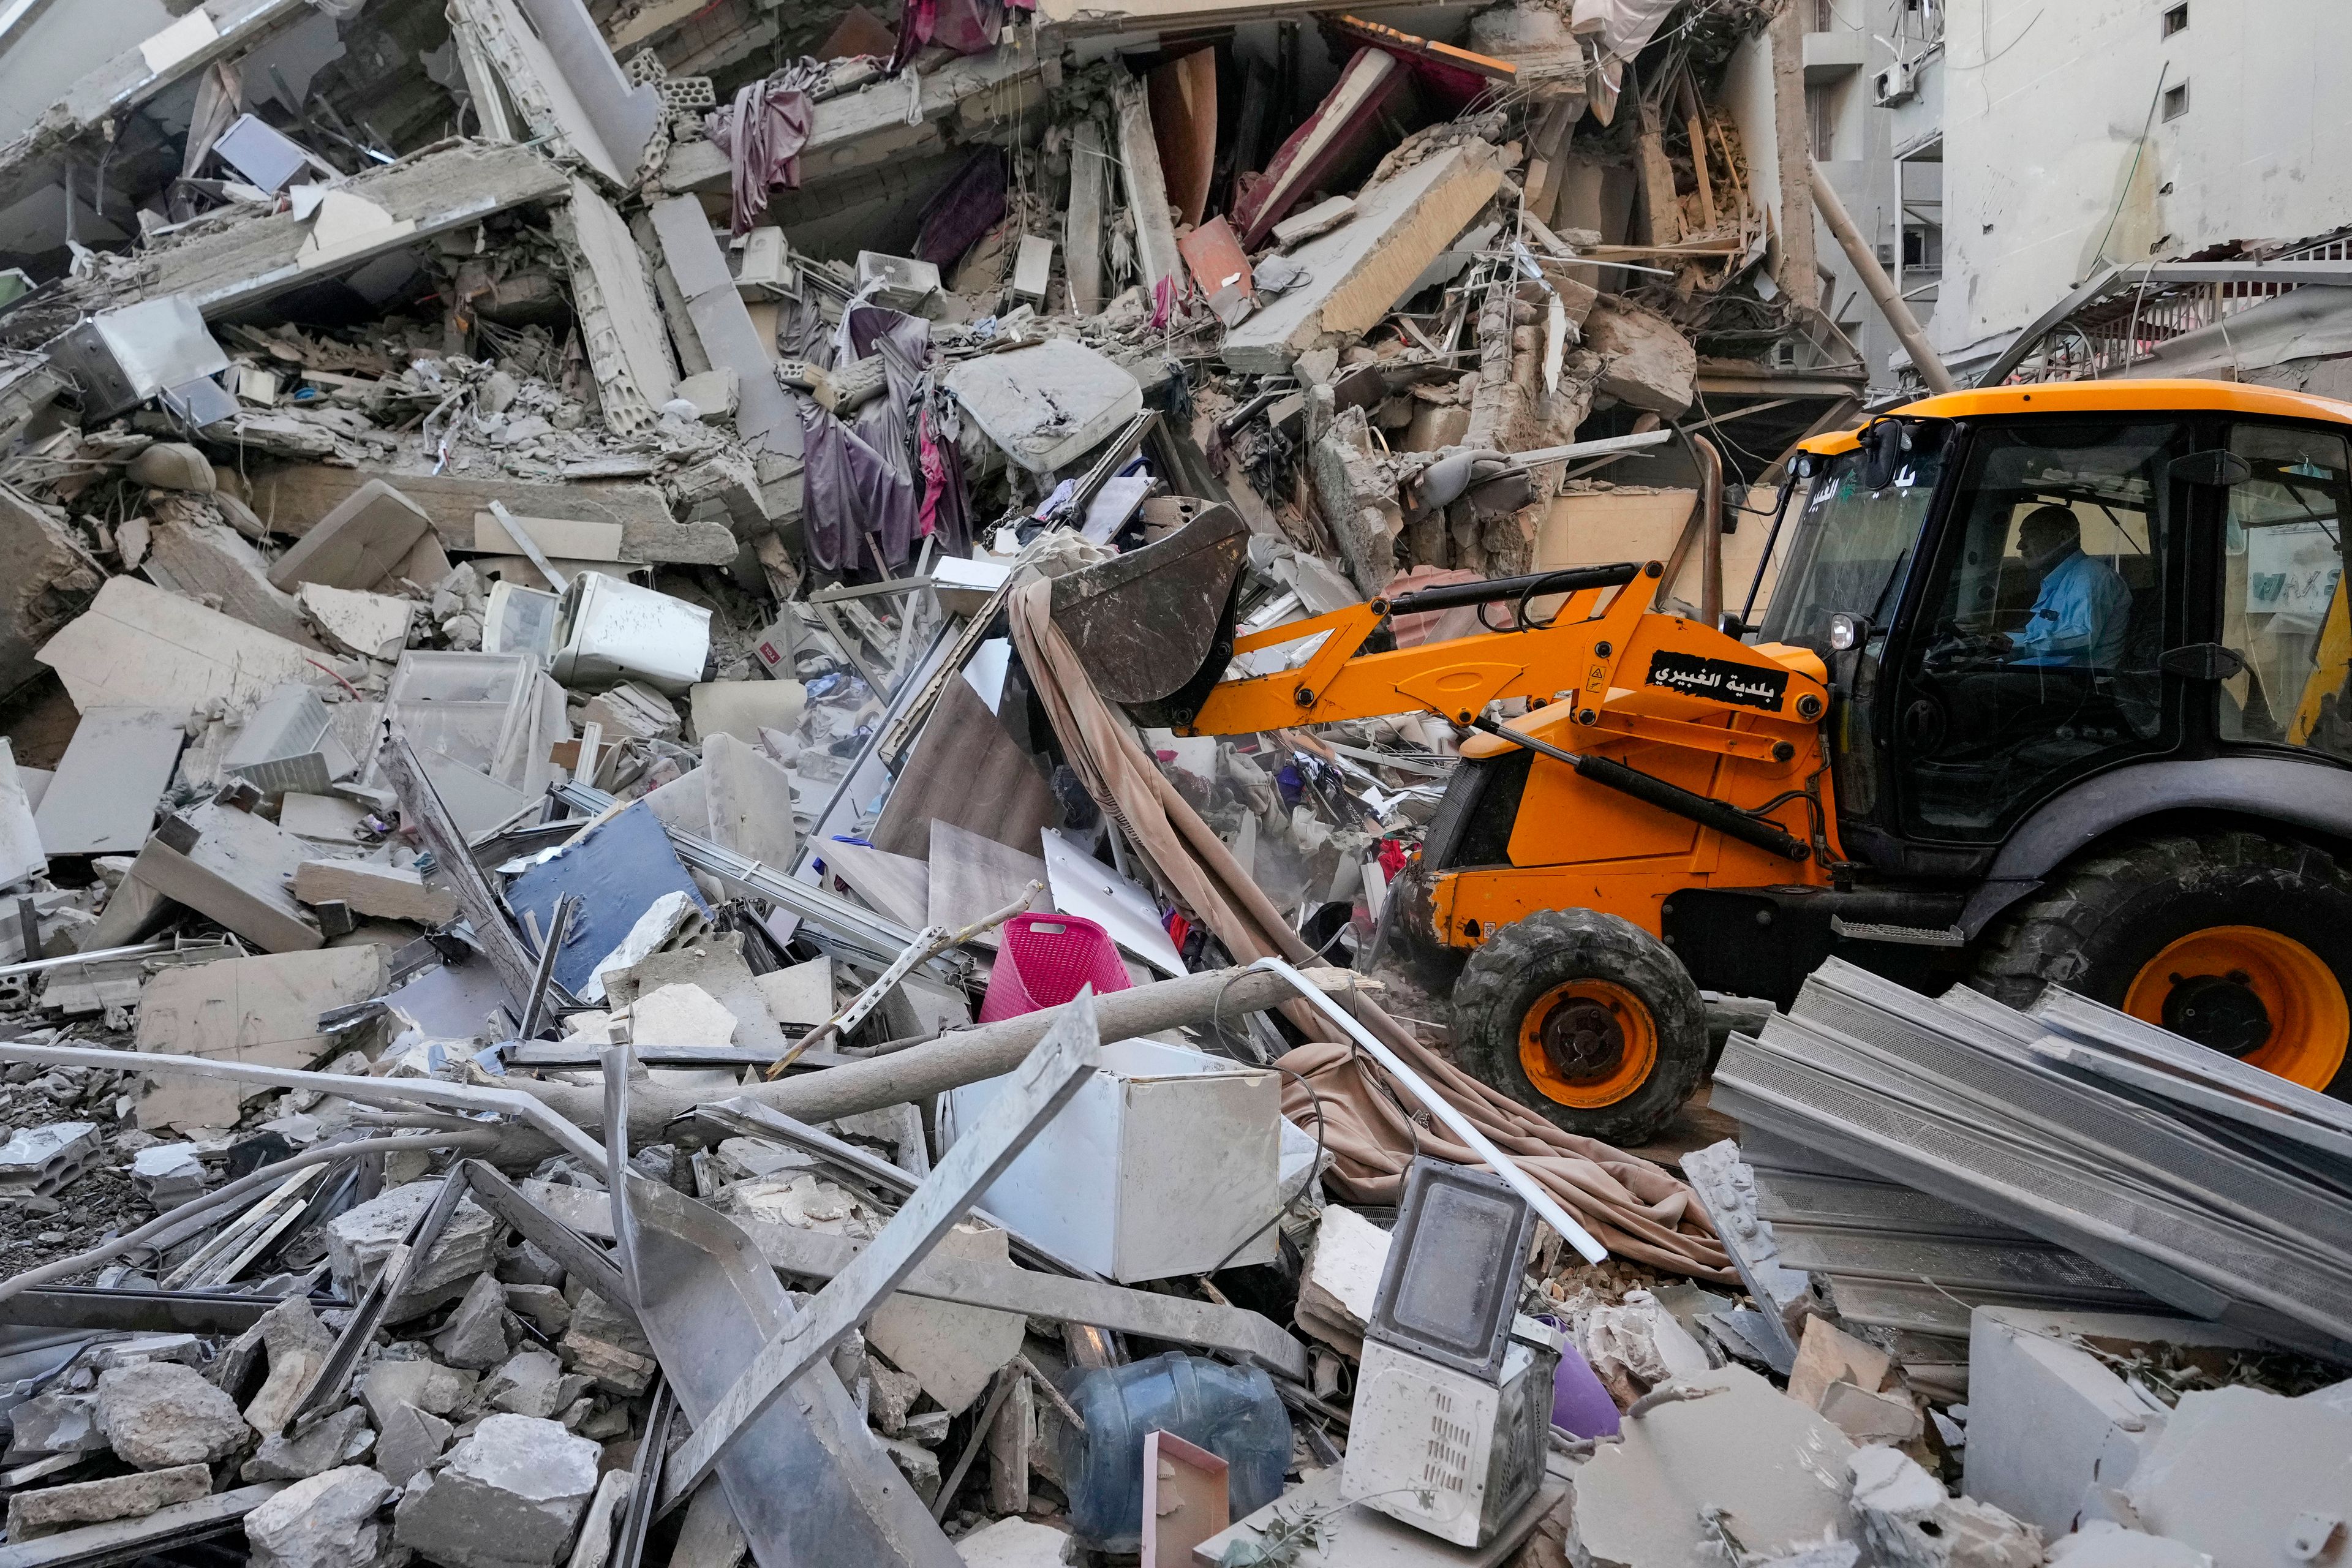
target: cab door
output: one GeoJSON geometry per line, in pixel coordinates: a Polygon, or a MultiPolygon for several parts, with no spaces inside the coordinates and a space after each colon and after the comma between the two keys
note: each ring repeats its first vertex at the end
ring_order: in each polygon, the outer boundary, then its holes
{"type": "Polygon", "coordinates": [[[2025,814],[2070,783],[2118,763],[2171,752],[2182,742],[2179,701],[2162,667],[2165,650],[2180,645],[2185,580],[2179,561],[2194,492],[2171,468],[2196,444],[2190,421],[2132,415],[1993,421],[1973,426],[1940,537],[1911,593],[1880,712],[1895,776],[1898,833],[1911,844],[1994,847],[2025,814]]]}
{"type": "Polygon", "coordinates": [[[2343,520],[2352,513],[2352,446],[2338,428],[2247,422],[2231,426],[2227,448],[2234,459],[2219,555],[2206,570],[2220,600],[2210,612],[2219,647],[2198,713],[2222,751],[2286,752],[2352,761],[2352,614],[2344,580],[2343,520]]]}

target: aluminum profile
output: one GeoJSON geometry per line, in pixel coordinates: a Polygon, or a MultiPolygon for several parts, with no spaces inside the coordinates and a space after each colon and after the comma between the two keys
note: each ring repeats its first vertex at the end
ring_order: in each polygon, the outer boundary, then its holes
{"type": "MultiPolygon", "coordinates": [[[[1733,1036],[1717,1070],[1716,1108],[1792,1140],[1830,1144],[1841,1158],[2082,1254],[2161,1300],[2192,1315],[2231,1322],[2279,1342],[2341,1357],[2352,1344],[2352,1269],[2135,1183],[2121,1171],[2095,1169],[2095,1152],[2064,1130],[2032,1142],[1998,1127],[1998,1110],[1905,1070],[1900,1060],[1801,1016],[1774,1020],[1763,1041],[1733,1036]]],[[[1906,991],[1913,1014],[1933,1005],[1906,991]]]]}

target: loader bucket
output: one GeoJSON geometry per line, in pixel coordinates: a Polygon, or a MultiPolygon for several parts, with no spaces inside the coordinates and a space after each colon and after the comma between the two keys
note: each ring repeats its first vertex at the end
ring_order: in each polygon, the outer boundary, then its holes
{"type": "Polygon", "coordinates": [[[1107,700],[1142,710],[1137,714],[1148,723],[1187,724],[1222,673],[1232,654],[1234,596],[1247,552],[1248,527],[1231,508],[1216,504],[1156,543],[1054,580],[1050,613],[1107,700]]]}

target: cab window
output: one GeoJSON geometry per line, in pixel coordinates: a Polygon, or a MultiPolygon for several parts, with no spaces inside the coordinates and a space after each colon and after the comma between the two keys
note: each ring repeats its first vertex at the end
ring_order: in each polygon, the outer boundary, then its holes
{"type": "Polygon", "coordinates": [[[2222,567],[2221,642],[2244,666],[2220,683],[2218,731],[2224,742],[2288,745],[2352,758],[2352,611],[2347,611],[2343,568],[2343,527],[2352,468],[2345,437],[2332,432],[2280,426],[2240,425],[2232,429],[2229,449],[2245,463],[2244,476],[2230,488],[2222,567]]]}

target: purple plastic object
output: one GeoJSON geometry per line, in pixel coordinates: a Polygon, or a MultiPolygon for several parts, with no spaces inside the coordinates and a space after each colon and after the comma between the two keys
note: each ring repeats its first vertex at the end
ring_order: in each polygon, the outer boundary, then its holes
{"type": "Polygon", "coordinates": [[[1132,983],[1112,939],[1097,922],[1055,912],[1016,915],[1003,926],[999,956],[992,969],[979,1016],[980,1023],[991,1023],[1066,1003],[1090,983],[1097,995],[1128,988],[1132,983]]]}
{"type": "MultiPolygon", "coordinates": [[[[1622,1418],[1616,1404],[1573,1342],[1563,1345],[1555,1375],[1555,1393],[1550,1424],[1580,1438],[1595,1438],[1619,1435],[1622,1418]]],[[[1544,1321],[1565,1331],[1567,1326],[1547,1317],[1544,1321]]]]}

